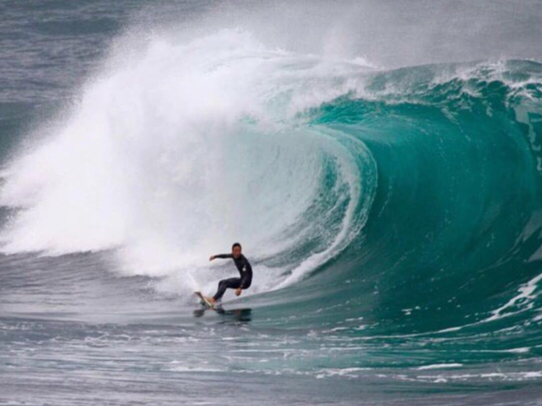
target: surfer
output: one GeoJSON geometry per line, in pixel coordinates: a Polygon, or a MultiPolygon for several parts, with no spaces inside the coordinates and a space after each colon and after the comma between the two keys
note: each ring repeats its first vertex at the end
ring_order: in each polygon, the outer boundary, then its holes
{"type": "Polygon", "coordinates": [[[233,259],[234,263],[240,274],[240,278],[232,278],[221,280],[218,285],[218,289],[215,295],[211,298],[206,298],[214,305],[222,298],[227,288],[235,289],[236,296],[241,295],[243,289],[247,289],[250,287],[252,279],[252,269],[250,263],[242,253],[242,248],[239,242],[232,245],[232,250],[231,254],[220,254],[211,256],[209,260],[231,258],[233,259]]]}

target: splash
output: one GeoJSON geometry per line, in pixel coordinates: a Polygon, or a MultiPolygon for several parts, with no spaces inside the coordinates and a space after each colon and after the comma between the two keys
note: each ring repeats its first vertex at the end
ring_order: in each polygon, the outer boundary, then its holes
{"type": "Polygon", "coordinates": [[[328,63],[318,58],[267,49],[246,32],[226,30],[185,43],[166,37],[154,37],[129,61],[110,63],[85,86],[79,100],[41,142],[15,159],[6,170],[0,203],[18,210],[2,234],[2,251],[8,253],[39,251],[51,256],[84,251],[114,251],[120,272],[130,275],[172,276],[182,290],[186,272],[197,270],[202,275],[209,271],[205,261],[211,253],[227,250],[232,241],[241,241],[254,258],[292,257],[273,267],[270,280],[256,291],[297,281],[342,250],[364,225],[375,179],[374,165],[362,142],[329,130],[311,128],[299,114],[349,91],[353,73],[364,69],[357,63],[328,63]],[[300,249],[308,249],[302,256],[288,254],[300,249]]]}

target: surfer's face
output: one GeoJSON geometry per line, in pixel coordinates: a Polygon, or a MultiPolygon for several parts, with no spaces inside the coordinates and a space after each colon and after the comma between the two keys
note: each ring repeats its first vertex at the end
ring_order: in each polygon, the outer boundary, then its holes
{"type": "Polygon", "coordinates": [[[234,258],[239,258],[241,254],[241,247],[237,246],[236,246],[232,248],[232,254],[234,258]]]}

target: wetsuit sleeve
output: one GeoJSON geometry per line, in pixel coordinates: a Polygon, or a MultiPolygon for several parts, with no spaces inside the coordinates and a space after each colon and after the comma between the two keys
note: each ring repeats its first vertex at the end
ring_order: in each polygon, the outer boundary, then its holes
{"type": "Polygon", "coordinates": [[[219,255],[214,255],[215,258],[224,259],[229,258],[233,258],[232,254],[217,254],[219,255]]]}

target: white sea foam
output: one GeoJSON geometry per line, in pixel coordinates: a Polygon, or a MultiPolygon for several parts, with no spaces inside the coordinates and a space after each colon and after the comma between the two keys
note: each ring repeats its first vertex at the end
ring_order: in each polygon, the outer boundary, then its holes
{"type": "Polygon", "coordinates": [[[459,363],[450,363],[448,364],[435,364],[423,366],[416,368],[418,370],[427,370],[438,369],[455,368],[462,367],[463,365],[459,363]]]}
{"type": "Polygon", "coordinates": [[[537,290],[538,284],[542,279],[542,273],[521,286],[518,290],[518,294],[512,298],[502,306],[492,312],[492,315],[484,321],[492,321],[518,313],[533,308],[533,301],[536,297],[535,291],[537,290]],[[510,309],[516,309],[516,311],[512,311],[504,312],[510,309]]]}
{"type": "Polygon", "coordinates": [[[329,132],[325,134],[296,124],[296,114],[340,96],[355,86],[353,73],[361,71],[359,63],[327,62],[318,58],[267,49],[246,32],[228,30],[187,42],[170,35],[156,35],[147,41],[118,49],[100,72],[84,86],[79,99],[53,127],[39,129],[39,142],[23,152],[4,170],[0,204],[19,210],[1,236],[2,253],[37,251],[55,255],[84,251],[113,250],[120,271],[127,275],[142,274],[169,278],[155,285],[160,290],[190,293],[196,288],[212,289],[205,281],[217,279],[216,262],[209,266],[208,256],[229,249],[231,242],[241,240],[248,258],[266,258],[291,249],[315,235],[322,242],[308,255],[272,268],[257,263],[256,271],[265,270],[252,291],[256,292],[293,283],[338,253],[360,229],[365,220],[362,209],[370,204],[370,193],[364,190],[362,177],[376,174],[359,172],[359,157],[370,161],[362,146],[351,139],[345,147],[329,132]],[[326,161],[339,177],[331,193],[335,193],[334,204],[303,223],[304,216],[319,197],[326,161]],[[337,228],[326,223],[329,213],[341,214],[337,228]],[[349,202],[342,215],[341,203],[349,202]]]}

